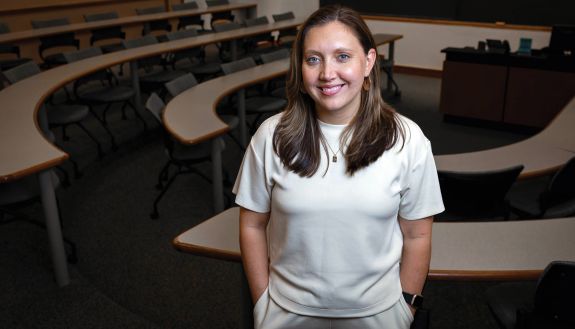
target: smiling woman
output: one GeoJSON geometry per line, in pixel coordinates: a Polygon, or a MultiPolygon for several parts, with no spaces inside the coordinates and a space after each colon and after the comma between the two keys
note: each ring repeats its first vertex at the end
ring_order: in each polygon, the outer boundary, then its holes
{"type": "Polygon", "coordinates": [[[292,51],[287,88],[288,104],[286,110],[264,122],[253,137],[245,155],[234,189],[237,203],[240,207],[240,243],[242,258],[252,297],[256,302],[254,313],[256,328],[410,328],[415,308],[422,300],[420,295],[429,269],[432,217],[443,210],[436,170],[429,142],[415,123],[397,113],[381,99],[375,42],[365,23],[355,11],[339,6],[325,6],[309,17],[299,31],[292,51]]]}

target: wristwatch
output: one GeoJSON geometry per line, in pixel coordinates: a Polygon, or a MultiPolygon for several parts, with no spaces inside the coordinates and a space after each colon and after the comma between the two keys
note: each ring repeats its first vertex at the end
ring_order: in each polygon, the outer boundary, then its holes
{"type": "Polygon", "coordinates": [[[423,302],[423,296],[415,294],[411,294],[406,292],[402,292],[404,298],[408,305],[410,305],[415,308],[420,308],[423,302]]]}

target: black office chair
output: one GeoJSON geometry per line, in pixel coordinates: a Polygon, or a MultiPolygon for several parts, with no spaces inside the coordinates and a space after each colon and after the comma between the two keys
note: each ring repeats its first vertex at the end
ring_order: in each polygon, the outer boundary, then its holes
{"type": "Polygon", "coordinates": [[[503,283],[490,288],[486,292],[488,305],[498,323],[502,329],[569,329],[575,328],[575,317],[573,313],[575,306],[575,262],[559,261],[553,261],[547,266],[537,282],[515,282],[503,283]]]}
{"type": "MultiPolygon", "coordinates": [[[[15,58],[4,58],[0,60],[0,72],[16,67],[33,60],[29,58],[22,58],[21,55],[19,46],[14,45],[10,44],[0,44],[0,54],[4,57],[10,57],[9,55],[15,58]]],[[[10,28],[4,23],[0,21],[0,34],[11,33],[10,28]]]]}
{"type": "MultiPolygon", "coordinates": [[[[192,27],[200,32],[204,32],[204,23],[200,15],[196,15],[192,16],[183,16],[178,18],[178,23],[177,30],[182,30],[187,28],[192,27]]],[[[198,9],[198,4],[194,1],[190,2],[186,2],[178,4],[172,4],[172,11],[178,11],[191,10],[198,9]]]]}
{"type": "MultiPolygon", "coordinates": [[[[142,37],[151,34],[152,32],[156,33],[161,32],[161,34],[157,34],[158,41],[163,42],[167,40],[164,34],[171,31],[172,27],[168,20],[154,20],[145,23],[142,32],[142,37]]],[[[165,7],[163,6],[154,6],[156,7],[140,8],[135,8],[137,15],[145,15],[162,13],[166,12],[165,7]]]]}
{"type": "MultiPolygon", "coordinates": [[[[221,11],[219,12],[211,13],[211,21],[210,25],[212,26],[212,30],[214,25],[222,23],[229,23],[234,22],[235,18],[235,16],[230,12],[232,11],[221,11]]],[[[206,0],[206,4],[208,8],[216,6],[230,5],[228,0],[206,0]]]]}
{"type": "Polygon", "coordinates": [[[559,170],[553,176],[546,187],[541,193],[536,200],[517,200],[511,199],[510,202],[511,211],[523,219],[549,218],[566,217],[575,215],[575,157],[573,157],[559,170]]]}
{"type": "MultiPolygon", "coordinates": [[[[154,201],[152,212],[150,214],[150,218],[155,219],[159,218],[158,205],[169,188],[178,176],[189,173],[196,174],[211,183],[211,179],[195,167],[199,164],[211,161],[211,144],[208,142],[195,145],[183,145],[174,140],[165,129],[163,129],[164,143],[166,153],[168,160],[160,172],[156,188],[161,191],[154,201]],[[175,172],[171,174],[169,169],[173,167],[177,168],[175,172]]],[[[146,102],[146,107],[163,128],[162,117],[162,113],[165,107],[165,103],[156,93],[152,93],[146,102]]],[[[223,140],[219,139],[222,144],[222,150],[225,146],[223,140]]]]}
{"type": "MultiPolygon", "coordinates": [[[[163,95],[165,94],[164,83],[171,81],[185,74],[186,72],[180,70],[172,69],[172,65],[167,61],[166,57],[157,56],[150,57],[138,60],[139,76],[140,85],[143,92],[149,94],[153,92],[158,92],[163,95]]],[[[147,35],[138,39],[124,40],[123,44],[126,49],[130,49],[153,45],[158,43],[157,39],[151,35],[147,35]]]]}
{"type": "Polygon", "coordinates": [[[524,167],[521,165],[503,169],[496,171],[467,173],[461,172],[456,172],[438,171],[438,175],[444,204],[446,209],[442,214],[438,214],[435,218],[436,221],[447,221],[473,219],[503,218],[507,219],[509,215],[509,207],[507,197],[507,193],[524,167]]]}
{"type": "MultiPolygon", "coordinates": [[[[286,76],[281,76],[283,77],[276,78],[268,82],[268,87],[270,95],[275,97],[286,98],[286,76]]],[[[270,53],[261,54],[260,59],[264,64],[283,59],[289,58],[290,54],[290,50],[287,48],[281,48],[270,53]]]]}
{"type": "MultiPolygon", "coordinates": [[[[278,45],[281,47],[291,48],[298,32],[297,27],[292,29],[287,29],[279,31],[279,34],[277,40],[278,45]]],[[[295,16],[292,11],[279,14],[272,15],[275,22],[290,20],[295,19],[295,16]]]]}
{"type": "MultiPolygon", "coordinates": [[[[103,126],[110,137],[112,146],[112,150],[116,150],[118,147],[114,136],[108,127],[107,122],[107,114],[114,104],[122,104],[122,118],[127,119],[125,110],[128,106],[132,108],[136,116],[144,124],[144,130],[147,130],[147,124],[131,101],[135,98],[135,90],[130,86],[121,85],[116,77],[110,69],[105,69],[79,78],[73,83],[74,93],[78,102],[88,106],[89,110],[103,126]],[[101,117],[96,113],[95,107],[99,105],[104,105],[104,109],[101,117]]],[[[101,55],[102,51],[98,48],[88,48],[73,52],[65,53],[65,59],[69,63],[92,57],[101,55]]]]}
{"type": "MultiPolygon", "coordinates": [[[[258,124],[263,115],[277,113],[283,110],[287,104],[286,100],[282,98],[271,96],[264,93],[260,95],[251,96],[246,96],[245,103],[245,109],[247,115],[251,114],[256,116],[251,125],[251,130],[252,134],[257,130],[258,124]]],[[[257,66],[254,59],[250,57],[246,57],[246,58],[232,62],[222,64],[222,71],[227,75],[257,66]]]]}
{"type": "MultiPolygon", "coordinates": [[[[66,60],[61,52],[49,54],[47,54],[47,51],[54,48],[67,48],[68,52],[71,47],[75,49],[79,49],[79,40],[75,38],[75,34],[72,32],[70,33],[64,33],[56,35],[41,37],[40,39],[39,54],[43,61],[45,67],[48,68],[60,65],[66,64],[66,60]]],[[[39,29],[60,26],[69,25],[69,22],[67,18],[55,18],[57,19],[41,20],[32,20],[31,22],[33,29],[39,29]]]]}
{"type": "MultiPolygon", "coordinates": [[[[246,38],[244,41],[244,45],[245,51],[247,56],[253,57],[256,62],[261,63],[261,55],[265,53],[273,51],[277,48],[274,47],[274,40],[270,32],[246,38]]],[[[269,24],[268,18],[265,16],[245,20],[246,27],[249,27],[269,24]]]]}
{"type": "MultiPolygon", "coordinates": [[[[90,44],[93,47],[96,43],[100,47],[103,53],[109,53],[122,50],[124,49],[121,41],[125,39],[126,35],[121,26],[112,26],[110,27],[95,29],[91,31],[90,44]],[[108,42],[112,39],[113,43],[108,42]]],[[[107,13],[85,14],[84,18],[86,22],[92,22],[106,20],[118,19],[119,17],[116,12],[105,12],[107,13]]]]}
{"type": "MultiPolygon", "coordinates": [[[[245,51],[243,44],[243,40],[239,38],[232,41],[226,41],[215,44],[218,48],[219,54],[220,59],[224,62],[228,62],[235,59],[232,53],[232,42],[235,42],[236,46],[235,49],[236,53],[235,55],[237,60],[245,51]]],[[[216,33],[230,31],[242,28],[242,25],[238,23],[221,21],[218,23],[213,24],[212,28],[216,33]]]]}

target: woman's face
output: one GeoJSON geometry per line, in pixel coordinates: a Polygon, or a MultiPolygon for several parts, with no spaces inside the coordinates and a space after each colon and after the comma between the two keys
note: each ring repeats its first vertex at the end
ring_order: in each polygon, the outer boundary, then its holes
{"type": "Polygon", "coordinates": [[[359,108],[363,81],[369,74],[374,64],[376,53],[372,48],[366,55],[359,41],[350,29],[345,24],[336,21],[312,28],[307,33],[303,46],[302,75],[305,90],[315,102],[315,109],[320,120],[327,123],[336,124],[346,124],[350,122],[359,108]]]}

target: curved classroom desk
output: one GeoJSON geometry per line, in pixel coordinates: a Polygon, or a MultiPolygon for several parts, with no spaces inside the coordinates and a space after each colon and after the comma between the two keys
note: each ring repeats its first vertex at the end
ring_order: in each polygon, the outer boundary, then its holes
{"type": "Polygon", "coordinates": [[[255,3],[235,3],[232,4],[189,10],[174,11],[152,14],[128,16],[114,19],[90,22],[77,23],[66,25],[53,27],[12,32],[0,35],[0,43],[14,43],[27,40],[69,32],[74,32],[89,31],[94,29],[110,27],[122,25],[123,26],[141,24],[152,21],[170,19],[188,16],[196,16],[206,14],[232,10],[248,10],[253,9],[258,5],[255,3]]]}
{"type": "MultiPolygon", "coordinates": [[[[575,261],[575,240],[572,235],[575,230],[575,218],[516,221],[449,223],[433,223],[432,256],[428,278],[434,280],[536,280],[550,261],[557,260],[575,261]]],[[[208,257],[240,262],[241,256],[239,245],[239,207],[233,207],[182,233],[173,240],[173,245],[178,250],[208,257]]]]}
{"type": "MultiPolygon", "coordinates": [[[[126,50],[87,59],[53,68],[9,86],[0,91],[0,156],[0,184],[16,180],[32,174],[38,174],[53,264],[57,283],[61,286],[67,285],[69,281],[59,217],[57,211],[55,196],[50,176],[49,169],[65,161],[68,155],[47,141],[41,131],[47,131],[48,127],[45,111],[40,110],[43,103],[51,94],[68,83],[88,74],[128,61],[132,69],[132,78],[136,91],[138,88],[136,60],[142,58],[204,45],[246,37],[278,30],[293,28],[301,24],[303,19],[292,20],[210,34],[138,48],[126,50]]],[[[141,111],[141,100],[136,96],[137,108],[141,111]]],[[[207,135],[201,141],[208,140],[213,135],[207,135]]]]}
{"type": "Polygon", "coordinates": [[[575,96],[545,129],[534,136],[519,142],[501,147],[482,151],[465,153],[435,156],[436,168],[442,171],[465,172],[478,172],[499,170],[521,164],[525,166],[518,179],[540,176],[554,172],[575,155],[575,96]]]}

